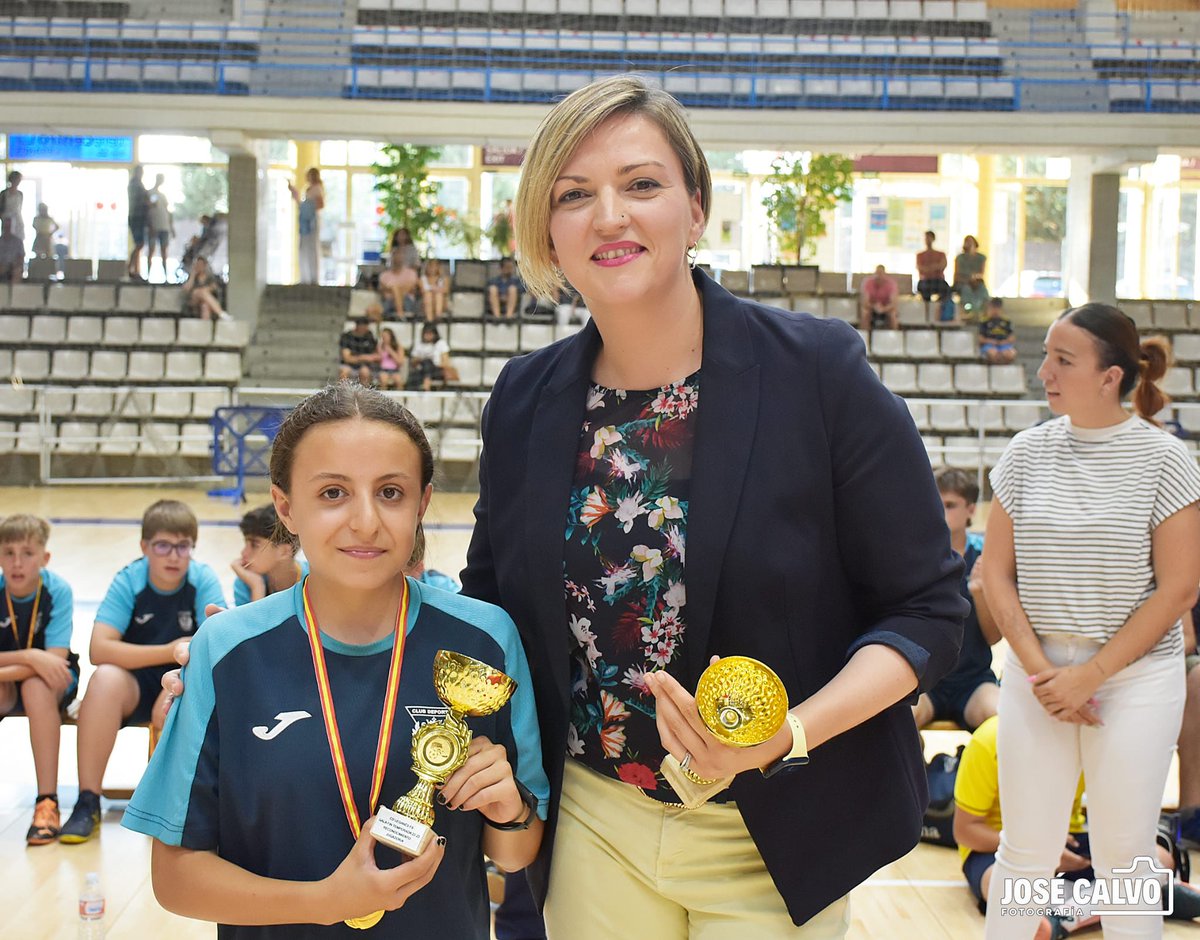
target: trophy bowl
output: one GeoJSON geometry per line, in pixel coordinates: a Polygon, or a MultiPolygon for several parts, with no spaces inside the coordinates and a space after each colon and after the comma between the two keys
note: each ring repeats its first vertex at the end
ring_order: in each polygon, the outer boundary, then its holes
{"type": "Polygon", "coordinates": [[[698,710],[707,727],[724,742],[739,747],[753,746],[770,739],[784,723],[788,704],[786,691],[779,677],[766,665],[749,657],[731,656],[720,659],[704,671],[699,680],[695,696],[698,710]]]}
{"type": "Polygon", "coordinates": [[[434,683],[437,694],[454,712],[463,715],[478,717],[489,715],[503,707],[515,690],[517,682],[504,673],[487,664],[462,654],[446,650],[439,650],[434,657],[434,683]]]}

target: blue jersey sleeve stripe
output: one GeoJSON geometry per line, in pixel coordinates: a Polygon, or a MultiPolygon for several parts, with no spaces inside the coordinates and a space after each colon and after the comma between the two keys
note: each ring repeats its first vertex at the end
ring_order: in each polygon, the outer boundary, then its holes
{"type": "Polygon", "coordinates": [[[539,804],[538,815],[545,820],[548,811],[549,783],[541,761],[540,727],[538,722],[531,675],[525,653],[515,624],[502,608],[470,597],[430,588],[410,578],[409,583],[413,586],[421,603],[438,609],[486,633],[503,651],[505,659],[503,670],[517,682],[517,688],[510,702],[511,730],[517,750],[514,772],[516,777],[537,796],[539,804]]]}
{"type": "Polygon", "coordinates": [[[148,581],[148,563],[144,557],[128,565],[116,574],[96,614],[95,620],[113,627],[123,636],[129,627],[137,595],[145,588],[148,581]]]}
{"type": "MultiPolygon", "coordinates": [[[[193,791],[210,722],[215,711],[217,694],[213,671],[223,658],[240,644],[278,626],[294,616],[292,592],[288,590],[247,608],[225,611],[209,619],[197,632],[190,645],[190,662],[183,675],[187,690],[169,714],[159,743],[124,816],[123,825],[171,845],[185,844],[190,848],[215,848],[215,835],[220,821],[216,819],[198,819],[191,807],[196,796],[193,791]]],[[[215,768],[206,768],[206,777],[216,779],[215,768]]],[[[216,806],[215,798],[201,801],[216,806]]]]}
{"type": "Polygon", "coordinates": [[[73,628],[73,592],[66,580],[52,571],[42,570],[43,583],[52,599],[51,617],[45,631],[45,648],[70,648],[73,628]]]}

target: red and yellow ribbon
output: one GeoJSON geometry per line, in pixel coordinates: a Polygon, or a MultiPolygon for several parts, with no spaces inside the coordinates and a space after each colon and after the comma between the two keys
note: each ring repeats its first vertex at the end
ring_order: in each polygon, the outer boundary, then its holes
{"type": "MultiPolygon", "coordinates": [[[[43,586],[40,576],[32,609],[28,634],[25,649],[32,648],[34,635],[37,627],[39,607],[43,586]]],[[[4,591],[10,622],[10,628],[14,637],[14,644],[20,648],[19,629],[16,614],[10,592],[6,586],[4,591]]]]}
{"type": "MultiPolygon", "coordinates": [[[[336,777],[347,820],[355,839],[361,834],[361,823],[354,797],[336,716],[325,658],[317,622],[312,610],[306,578],[302,589],[305,624],[308,633],[319,697],[336,777]]],[[[391,740],[403,658],[409,602],[409,587],[406,577],[397,616],[394,641],[369,793],[368,814],[376,807],[383,783],[391,740]]]]}

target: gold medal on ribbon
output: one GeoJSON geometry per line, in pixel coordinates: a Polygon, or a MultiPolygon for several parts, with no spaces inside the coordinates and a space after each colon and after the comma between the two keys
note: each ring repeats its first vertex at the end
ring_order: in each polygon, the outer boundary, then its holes
{"type": "MultiPolygon", "coordinates": [[[[306,578],[302,590],[305,624],[308,633],[319,697],[336,778],[348,823],[355,839],[359,837],[362,828],[354,798],[337,722],[325,658],[316,619],[312,612],[306,578]]],[[[409,600],[409,586],[405,579],[395,627],[395,634],[370,790],[368,811],[378,802],[387,765],[403,658],[409,600]]],[[[345,923],[353,929],[371,929],[381,920],[385,912],[380,910],[365,915],[346,919],[345,923]]]]}

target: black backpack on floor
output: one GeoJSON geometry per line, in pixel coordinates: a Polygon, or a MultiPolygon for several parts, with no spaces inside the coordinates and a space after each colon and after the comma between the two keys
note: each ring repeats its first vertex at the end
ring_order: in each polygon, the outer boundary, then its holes
{"type": "Polygon", "coordinates": [[[953,834],[954,806],[954,791],[959,762],[966,745],[960,745],[953,755],[942,753],[936,754],[926,766],[929,795],[929,805],[926,810],[922,821],[921,841],[954,848],[958,847],[953,834]]]}

